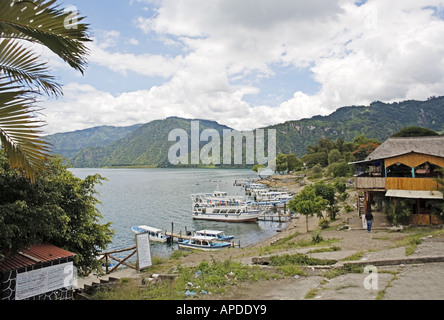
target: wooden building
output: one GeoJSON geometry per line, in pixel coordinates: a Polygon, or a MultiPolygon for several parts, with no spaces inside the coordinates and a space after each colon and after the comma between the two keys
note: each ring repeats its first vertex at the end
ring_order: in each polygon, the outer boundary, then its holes
{"type": "Polygon", "coordinates": [[[356,173],[356,188],[362,195],[358,201],[359,214],[361,215],[371,210],[371,206],[387,198],[391,201],[406,200],[411,204],[412,213],[410,223],[423,225],[436,224],[442,224],[442,220],[437,215],[432,215],[429,205],[431,200],[440,201],[444,199],[443,193],[439,191],[442,187],[435,179],[442,176],[439,169],[444,168],[444,136],[430,137],[390,138],[379,147],[363,161],[354,162],[356,173]]]}

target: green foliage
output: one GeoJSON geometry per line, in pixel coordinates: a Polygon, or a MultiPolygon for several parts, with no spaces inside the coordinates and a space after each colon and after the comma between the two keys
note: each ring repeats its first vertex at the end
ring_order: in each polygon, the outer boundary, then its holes
{"type": "Polygon", "coordinates": [[[318,217],[322,217],[322,211],[325,210],[328,204],[328,200],[325,199],[320,196],[316,195],[315,188],[312,186],[307,186],[296,196],[288,203],[288,207],[293,211],[306,216],[306,228],[308,232],[308,216],[312,216],[316,214],[318,217]]]}
{"type": "Polygon", "coordinates": [[[413,126],[409,127],[406,127],[402,129],[393,135],[391,136],[394,137],[419,137],[434,136],[438,136],[440,135],[436,132],[432,130],[425,128],[413,126]]]}
{"type": "Polygon", "coordinates": [[[266,167],[260,164],[256,164],[258,165],[253,166],[252,170],[255,172],[257,172],[260,170],[258,169],[263,169],[266,167]]]}
{"type": "Polygon", "coordinates": [[[22,169],[26,177],[35,182],[35,176],[42,173],[45,167],[44,162],[50,153],[48,144],[41,139],[41,127],[45,124],[36,117],[35,99],[43,93],[56,97],[62,96],[61,86],[56,82],[56,77],[52,75],[48,62],[41,58],[39,45],[46,47],[71,67],[83,73],[87,64],[86,58],[89,52],[85,42],[90,41],[88,33],[88,25],[80,22],[85,18],[75,13],[74,20],[71,12],[65,11],[58,5],[56,0],[39,0],[31,1],[17,0],[15,1],[0,1],[0,141],[7,154],[10,166],[22,169]],[[69,19],[71,24],[67,25],[69,19]]]}
{"type": "Polygon", "coordinates": [[[317,165],[319,165],[322,167],[326,167],[328,164],[328,156],[326,152],[322,151],[314,153],[308,153],[303,156],[301,158],[308,168],[311,168],[317,165]]]}
{"type": "MultiPolygon", "coordinates": [[[[318,224],[321,229],[327,229],[329,227],[329,223],[328,220],[324,219],[322,219],[318,222],[320,223],[318,224]]],[[[318,243],[316,239],[316,242],[315,242],[313,238],[313,241],[314,243],[318,243]]],[[[321,242],[322,240],[322,239],[321,237],[321,241],[318,242],[321,242]]]]}
{"type": "MultiPolygon", "coordinates": [[[[85,148],[70,159],[71,163],[75,167],[132,166],[142,166],[167,167],[172,165],[169,162],[168,155],[170,148],[177,143],[168,140],[170,132],[176,129],[184,129],[188,134],[188,140],[189,152],[191,149],[191,120],[171,117],[164,120],[156,120],[139,127],[124,137],[104,146],[85,148]]],[[[221,125],[214,121],[200,120],[200,130],[213,129],[218,131],[221,137],[223,136],[223,130],[230,128],[221,125]]],[[[201,142],[201,147],[206,144],[201,142]]],[[[221,144],[223,139],[221,138],[221,144]]]]}
{"type": "Polygon", "coordinates": [[[323,259],[311,258],[304,254],[297,253],[299,254],[290,255],[288,254],[272,256],[269,263],[273,266],[294,265],[308,266],[313,265],[331,265],[335,264],[338,260],[323,259]]]}
{"type": "Polygon", "coordinates": [[[331,166],[331,170],[334,178],[342,177],[348,177],[352,176],[354,172],[354,168],[353,165],[351,165],[343,161],[335,163],[334,162],[331,166]]]}
{"type": "MultiPolygon", "coordinates": [[[[59,133],[44,137],[44,140],[52,144],[52,153],[61,155],[67,159],[70,159],[83,149],[88,148],[102,148],[114,142],[127,136],[132,133],[142,125],[132,125],[134,126],[122,127],[101,126],[67,133],[59,133]]],[[[92,165],[94,162],[91,163],[87,165],[92,165]]]]}
{"type": "Polygon", "coordinates": [[[412,213],[411,207],[415,200],[397,200],[393,202],[386,201],[385,212],[386,212],[387,220],[394,225],[408,225],[408,220],[412,213]]]}
{"type": "Polygon", "coordinates": [[[282,174],[291,172],[297,170],[295,171],[301,170],[303,166],[303,162],[297,158],[295,154],[293,153],[288,154],[286,155],[281,153],[277,155],[276,160],[276,171],[282,174]]]}
{"type": "Polygon", "coordinates": [[[334,186],[330,184],[327,184],[323,181],[319,181],[313,185],[314,190],[316,195],[319,196],[328,201],[328,203],[330,206],[335,204],[335,190],[336,190],[334,186]]]}
{"type": "Polygon", "coordinates": [[[102,182],[103,178],[99,175],[89,176],[83,180],[76,177],[62,164],[62,160],[56,157],[47,161],[45,175],[37,178],[33,185],[20,172],[10,169],[4,152],[0,150],[0,235],[0,254],[5,255],[23,250],[31,245],[48,242],[77,254],[75,263],[79,270],[85,273],[99,267],[96,257],[111,241],[113,232],[110,228],[110,224],[99,224],[102,217],[100,213],[96,208],[98,201],[95,197],[95,185],[102,182]]]}

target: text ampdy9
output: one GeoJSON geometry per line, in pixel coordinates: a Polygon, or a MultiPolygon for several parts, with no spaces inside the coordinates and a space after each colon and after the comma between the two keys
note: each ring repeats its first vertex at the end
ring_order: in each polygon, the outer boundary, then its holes
{"type": "Polygon", "coordinates": [[[275,171],[276,145],[276,130],[272,129],[267,130],[267,137],[265,137],[265,130],[261,129],[257,129],[253,131],[238,131],[227,129],[223,130],[223,138],[216,129],[206,129],[200,133],[200,125],[199,121],[191,121],[191,138],[184,129],[174,129],[169,133],[168,141],[177,143],[170,148],[168,156],[169,162],[174,165],[197,165],[201,164],[206,165],[218,165],[222,164],[227,165],[240,165],[244,164],[243,152],[245,148],[245,164],[250,165],[261,164],[275,171]],[[201,142],[208,142],[208,143],[201,148],[201,142]],[[267,152],[265,152],[265,141],[267,141],[267,152]],[[221,154],[221,145],[223,151],[221,154]]]}

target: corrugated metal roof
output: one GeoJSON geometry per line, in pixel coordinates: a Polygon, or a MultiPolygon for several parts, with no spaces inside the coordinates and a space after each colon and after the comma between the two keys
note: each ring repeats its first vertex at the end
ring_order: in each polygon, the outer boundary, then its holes
{"type": "Polygon", "coordinates": [[[438,191],[422,191],[400,190],[388,190],[386,193],[387,198],[388,197],[404,198],[413,199],[439,199],[437,200],[443,199],[443,193],[442,193],[438,191]]]}
{"type": "Polygon", "coordinates": [[[0,272],[18,269],[31,266],[36,264],[48,262],[55,260],[76,256],[71,252],[62,249],[51,244],[45,244],[37,245],[33,246],[28,249],[9,257],[5,258],[5,260],[0,262],[0,272]]]}

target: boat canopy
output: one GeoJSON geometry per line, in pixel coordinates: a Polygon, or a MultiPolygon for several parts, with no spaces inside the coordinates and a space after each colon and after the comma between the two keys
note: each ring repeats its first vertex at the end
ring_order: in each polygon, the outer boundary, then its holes
{"type": "Polygon", "coordinates": [[[137,228],[139,228],[147,231],[153,233],[158,233],[162,232],[162,230],[148,226],[142,225],[137,228]]]}

